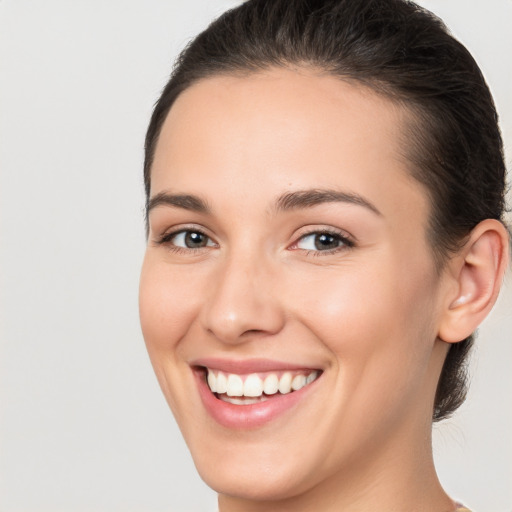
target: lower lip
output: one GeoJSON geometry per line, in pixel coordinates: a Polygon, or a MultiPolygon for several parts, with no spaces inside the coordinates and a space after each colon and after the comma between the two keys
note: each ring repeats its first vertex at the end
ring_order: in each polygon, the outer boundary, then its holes
{"type": "Polygon", "coordinates": [[[316,381],[298,390],[282,395],[273,395],[266,401],[253,404],[243,405],[237,405],[225,402],[217,398],[210,390],[204,377],[204,372],[198,370],[194,372],[202,402],[209,414],[221,425],[227,428],[234,429],[254,429],[262,426],[282,415],[296,405],[305,398],[316,381]]]}

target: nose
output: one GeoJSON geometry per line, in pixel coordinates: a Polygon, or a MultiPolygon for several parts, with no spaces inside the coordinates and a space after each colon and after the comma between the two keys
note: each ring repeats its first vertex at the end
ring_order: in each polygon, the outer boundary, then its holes
{"type": "Polygon", "coordinates": [[[223,343],[232,344],[241,343],[260,336],[277,334],[284,326],[285,316],[278,299],[276,275],[269,266],[264,264],[263,258],[244,256],[237,257],[233,255],[219,266],[215,271],[210,292],[202,307],[201,318],[203,328],[223,343]]]}

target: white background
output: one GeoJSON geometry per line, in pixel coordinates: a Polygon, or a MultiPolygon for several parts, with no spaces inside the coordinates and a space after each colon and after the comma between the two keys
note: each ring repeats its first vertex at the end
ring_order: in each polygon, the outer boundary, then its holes
{"type": "MultiPolygon", "coordinates": [[[[153,376],[138,324],[137,299],[138,275],[144,248],[142,172],[143,138],[153,104],[165,82],[177,51],[214,16],[237,3],[233,0],[0,0],[0,308],[0,512],[115,512],[206,511],[215,509],[215,495],[197,478],[190,457],[153,376]]],[[[497,309],[483,326],[473,362],[473,381],[469,401],[455,418],[435,428],[435,449],[440,476],[452,496],[483,512],[512,512],[512,283],[510,277],[497,309]]],[[[512,0],[425,0],[421,3],[442,15],[455,34],[469,47],[482,67],[497,101],[510,164],[512,157],[512,0]]]]}

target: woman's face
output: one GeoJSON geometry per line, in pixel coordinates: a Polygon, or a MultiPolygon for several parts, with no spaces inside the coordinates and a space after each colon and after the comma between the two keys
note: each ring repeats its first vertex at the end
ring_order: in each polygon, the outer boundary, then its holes
{"type": "Polygon", "coordinates": [[[364,475],[387,474],[378,468],[397,467],[406,472],[410,455],[428,440],[435,387],[445,351],[436,338],[443,294],[443,277],[437,274],[426,234],[429,205],[424,189],[410,177],[400,144],[406,113],[366,88],[310,71],[276,69],[243,77],[225,76],[202,80],[182,93],[168,115],[157,146],[152,172],[148,244],[140,284],[140,311],[144,336],[158,380],[187,442],[199,472],[208,484],[223,494],[260,499],[286,498],[343,481],[364,487],[364,475]]]}

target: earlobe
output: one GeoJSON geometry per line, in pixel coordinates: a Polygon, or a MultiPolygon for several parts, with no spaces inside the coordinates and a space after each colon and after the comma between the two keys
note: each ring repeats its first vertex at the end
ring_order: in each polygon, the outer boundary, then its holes
{"type": "Polygon", "coordinates": [[[443,311],[438,336],[441,340],[451,343],[459,342],[471,335],[491,310],[497,298],[508,262],[508,232],[502,223],[493,219],[486,219],[480,223],[473,229],[467,242],[458,254],[449,263],[451,274],[456,281],[455,294],[451,290],[451,296],[447,296],[447,305],[443,311]]]}

